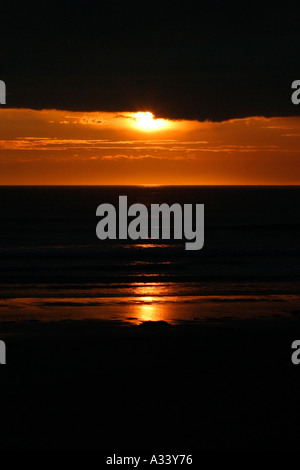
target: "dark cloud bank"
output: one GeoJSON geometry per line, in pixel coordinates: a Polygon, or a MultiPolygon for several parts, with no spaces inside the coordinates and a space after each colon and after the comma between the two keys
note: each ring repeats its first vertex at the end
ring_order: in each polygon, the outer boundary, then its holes
{"type": "Polygon", "coordinates": [[[52,2],[40,2],[37,6],[27,3],[6,2],[1,8],[0,48],[1,56],[0,78],[7,82],[7,107],[53,108],[83,111],[125,111],[150,110],[159,116],[180,119],[218,120],[255,115],[274,116],[299,115],[299,108],[291,103],[291,82],[300,78],[299,63],[299,16],[293,8],[284,4],[269,6],[257,4],[234,6],[224,2],[196,3],[180,2],[182,6],[152,2],[150,8],[147,3],[113,2],[76,2],[57,5],[52,2]]]}

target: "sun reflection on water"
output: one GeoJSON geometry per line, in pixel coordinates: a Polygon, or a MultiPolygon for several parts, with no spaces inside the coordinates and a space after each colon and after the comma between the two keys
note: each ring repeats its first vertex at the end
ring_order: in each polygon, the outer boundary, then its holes
{"type": "Polygon", "coordinates": [[[156,321],[161,319],[162,318],[158,318],[159,312],[157,308],[157,303],[153,302],[151,297],[147,297],[140,299],[147,302],[138,306],[137,318],[139,322],[152,321],[156,321]]]}
{"type": "Polygon", "coordinates": [[[165,302],[166,295],[170,300],[170,295],[174,295],[174,292],[170,286],[162,285],[158,283],[145,284],[139,283],[141,284],[132,286],[132,293],[137,296],[138,301],[134,308],[134,315],[138,323],[141,323],[149,321],[161,321],[170,322],[172,316],[172,312],[174,307],[174,303],[165,302]]]}

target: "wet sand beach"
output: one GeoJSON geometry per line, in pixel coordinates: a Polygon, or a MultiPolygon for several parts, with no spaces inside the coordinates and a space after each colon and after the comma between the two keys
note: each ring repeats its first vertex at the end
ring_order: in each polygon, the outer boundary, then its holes
{"type": "Polygon", "coordinates": [[[117,452],[130,449],[144,449],[156,452],[211,449],[297,449],[300,412],[298,402],[300,367],[291,363],[292,342],[300,337],[299,292],[300,262],[298,210],[299,187],[133,187],[0,187],[0,195],[4,201],[0,239],[0,339],[6,342],[7,364],[1,366],[1,449],[96,449],[117,452]],[[205,242],[202,250],[188,252],[180,240],[97,240],[95,210],[100,203],[117,201],[119,195],[127,193],[130,203],[205,203],[205,242]]]}
{"type": "Polygon", "coordinates": [[[131,449],[149,450],[158,449],[298,449],[298,426],[300,415],[298,393],[300,382],[300,367],[291,363],[291,342],[298,337],[299,327],[299,311],[287,318],[279,316],[271,319],[211,321],[170,326],[164,322],[146,322],[135,326],[119,322],[79,321],[2,323],[1,336],[7,344],[7,365],[1,367],[2,425],[5,430],[1,440],[1,449],[55,448],[86,449],[131,449]]]}

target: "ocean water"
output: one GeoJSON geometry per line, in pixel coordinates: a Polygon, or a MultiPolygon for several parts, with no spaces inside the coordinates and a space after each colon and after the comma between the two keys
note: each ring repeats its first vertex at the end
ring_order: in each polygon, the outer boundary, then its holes
{"type": "Polygon", "coordinates": [[[299,219],[300,187],[176,186],[116,186],[20,187],[4,186],[0,188],[1,208],[0,253],[0,321],[52,321],[82,319],[92,319],[139,324],[148,321],[163,321],[173,324],[207,321],[217,322],[240,318],[253,318],[280,315],[295,315],[299,314],[300,244],[300,226],[299,219]],[[111,203],[117,208],[119,195],[128,196],[128,205],[139,202],[149,206],[154,203],[205,204],[204,247],[198,251],[187,251],[184,247],[185,240],[99,240],[96,235],[97,222],[96,209],[101,203],[111,203]]]}

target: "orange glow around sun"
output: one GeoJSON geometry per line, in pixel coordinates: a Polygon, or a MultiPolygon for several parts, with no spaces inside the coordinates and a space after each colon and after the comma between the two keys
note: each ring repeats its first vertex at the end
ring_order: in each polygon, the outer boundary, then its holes
{"type": "Polygon", "coordinates": [[[150,111],[102,112],[79,112],[64,110],[41,110],[0,108],[0,185],[170,185],[242,185],[261,184],[284,185],[300,183],[300,117],[269,117],[255,116],[218,122],[207,121],[173,120],[158,118],[150,111]]]}
{"type": "Polygon", "coordinates": [[[134,127],[143,131],[155,131],[165,129],[168,127],[168,121],[163,119],[155,119],[152,113],[150,112],[138,112],[133,114],[134,122],[134,127]]]}

